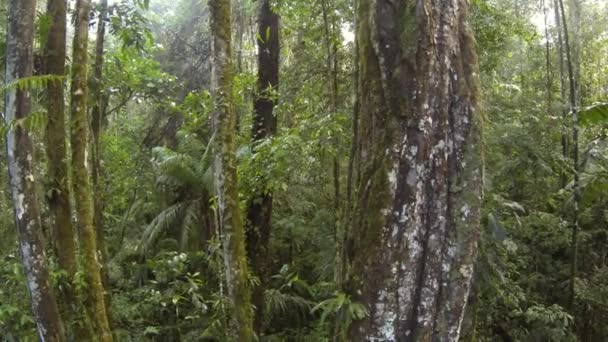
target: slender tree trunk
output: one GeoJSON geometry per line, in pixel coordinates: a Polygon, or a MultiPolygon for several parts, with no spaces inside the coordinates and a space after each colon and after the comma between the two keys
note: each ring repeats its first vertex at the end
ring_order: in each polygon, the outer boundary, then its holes
{"type": "MultiPolygon", "coordinates": [[[[331,115],[336,115],[338,111],[338,48],[335,38],[336,31],[334,19],[329,18],[329,10],[327,0],[321,0],[325,35],[326,60],[327,74],[331,76],[331,80],[328,84],[328,93],[331,115]]],[[[339,143],[338,139],[334,139],[334,153],[332,169],[333,169],[334,197],[334,236],[335,256],[334,279],[338,285],[343,282],[343,275],[344,271],[342,262],[344,248],[343,244],[344,240],[344,224],[340,222],[341,208],[340,181],[340,161],[338,156],[339,152],[339,143]]]]}
{"type": "MultiPolygon", "coordinates": [[[[108,258],[108,250],[105,242],[104,219],[104,191],[102,185],[104,183],[104,176],[101,164],[101,144],[100,140],[101,132],[105,118],[106,100],[106,96],[103,91],[104,44],[105,44],[106,21],[108,6],[108,0],[101,0],[99,6],[99,13],[97,27],[94,68],[94,72],[91,84],[92,84],[93,96],[94,101],[91,113],[92,149],[92,180],[94,199],[94,226],[96,230],[97,245],[100,252],[101,259],[100,261],[101,265],[105,265],[108,258]]],[[[104,288],[109,288],[109,274],[103,266],[101,270],[102,276],[102,280],[104,288]]],[[[110,293],[106,290],[105,295],[106,308],[110,308],[110,293]]],[[[107,312],[110,325],[112,320],[111,311],[107,312]]]]}
{"type": "MultiPolygon", "coordinates": [[[[52,223],[52,234],[59,267],[67,272],[69,282],[71,283],[77,270],[76,247],[74,229],[71,218],[71,207],[68,180],[68,170],[66,136],[64,82],[50,82],[47,86],[47,103],[48,121],[46,129],[46,145],[48,160],[48,175],[50,186],[47,196],[52,223]]],[[[51,75],[65,76],[66,47],[66,30],[67,0],[49,0],[47,10],[51,20],[46,49],[46,72],[51,75]]],[[[60,308],[65,311],[67,321],[81,318],[83,307],[74,288],[66,286],[61,294],[60,308]]],[[[81,325],[75,325],[75,335],[81,339],[90,339],[90,330],[85,328],[81,325]]]]}
{"type": "MultiPolygon", "coordinates": [[[[324,28],[325,33],[326,61],[327,73],[330,77],[330,81],[328,84],[328,91],[331,115],[336,115],[338,108],[337,102],[338,92],[338,68],[337,45],[335,41],[335,25],[329,17],[327,0],[321,0],[322,8],[324,28]]],[[[340,208],[340,176],[339,159],[334,156],[333,161],[334,198],[334,208],[336,216],[336,222],[338,218],[337,216],[340,208]]],[[[334,139],[334,146],[336,150],[335,152],[337,155],[338,141],[334,139]]]]}
{"type": "MultiPolygon", "coordinates": [[[[567,107],[564,102],[567,98],[565,65],[564,56],[564,48],[562,32],[563,30],[561,23],[560,8],[558,0],[555,0],[554,2],[556,29],[557,29],[558,47],[558,54],[560,78],[560,87],[562,115],[561,137],[562,153],[562,157],[566,160],[570,158],[569,153],[567,126],[567,120],[568,112],[567,107]]],[[[567,184],[568,178],[566,172],[562,170],[560,177],[561,188],[565,188],[567,184]]]]}
{"type": "Polygon", "coordinates": [[[213,37],[213,60],[212,85],[215,96],[215,108],[213,118],[213,125],[217,140],[217,151],[214,168],[216,192],[218,197],[218,211],[220,219],[220,229],[223,241],[225,269],[227,288],[233,311],[231,318],[231,324],[239,341],[252,341],[254,337],[251,304],[251,295],[248,283],[248,273],[247,257],[245,245],[245,229],[239,203],[236,156],[236,117],[233,105],[233,77],[231,34],[231,9],[230,0],[209,0],[209,5],[211,12],[211,30],[213,37]]]}
{"type": "Polygon", "coordinates": [[[552,110],[553,102],[552,94],[553,82],[553,77],[551,61],[551,42],[549,32],[548,20],[547,5],[544,0],[542,2],[544,19],[544,23],[545,39],[546,39],[545,46],[545,53],[546,75],[546,87],[547,95],[546,93],[547,105],[547,113],[549,116],[553,109],[552,110]]]}
{"type": "MultiPolygon", "coordinates": [[[[261,141],[276,135],[277,121],[274,110],[278,100],[280,44],[279,29],[279,16],[273,11],[269,0],[262,0],[259,5],[258,14],[258,77],[257,92],[254,102],[254,111],[252,127],[252,142],[254,146],[261,141]]],[[[256,308],[256,313],[254,321],[254,329],[259,335],[262,331],[262,326],[264,302],[264,291],[270,275],[270,263],[268,250],[272,223],[272,216],[273,194],[268,191],[266,182],[260,182],[258,191],[250,201],[247,214],[247,245],[252,271],[260,277],[261,284],[253,289],[252,303],[256,308]]]]}
{"type": "MultiPolygon", "coordinates": [[[[359,121],[360,101],[358,95],[360,94],[359,87],[359,38],[358,33],[354,43],[354,64],[355,66],[353,74],[354,91],[355,95],[353,103],[352,122],[352,139],[348,164],[345,215],[346,219],[346,223],[340,237],[341,249],[336,252],[342,255],[338,259],[338,263],[336,271],[336,280],[341,289],[344,290],[344,281],[347,274],[348,259],[347,252],[347,244],[349,239],[352,240],[349,228],[351,226],[354,215],[355,201],[353,201],[353,190],[354,184],[358,182],[358,169],[356,170],[358,157],[359,129],[359,121]]],[[[353,7],[355,10],[355,15],[353,19],[355,28],[359,28],[358,20],[359,12],[359,0],[353,0],[353,7]]]]}
{"type": "Polygon", "coordinates": [[[107,0],[101,0],[99,7],[99,13],[97,29],[95,54],[94,71],[92,82],[93,97],[94,101],[91,113],[91,126],[93,147],[92,148],[92,161],[93,165],[92,176],[94,195],[95,217],[95,225],[97,234],[98,248],[102,252],[103,262],[105,262],[107,252],[105,244],[105,240],[103,216],[104,205],[103,204],[103,191],[100,184],[103,183],[100,159],[100,137],[102,125],[105,97],[103,93],[103,75],[104,53],[105,29],[105,23],[108,4],[107,0]]]}
{"type": "MultiPolygon", "coordinates": [[[[41,341],[66,341],[57,304],[50,285],[44,246],[41,240],[41,225],[39,205],[34,179],[33,146],[30,134],[23,126],[17,125],[7,133],[8,168],[10,181],[10,187],[14,204],[15,224],[17,228],[21,255],[27,281],[27,285],[31,298],[32,308],[41,341]]],[[[36,12],[36,0],[11,0],[9,4],[5,79],[5,83],[9,84],[22,78],[33,76],[33,44],[34,20],[36,12]]],[[[27,117],[31,110],[31,100],[29,91],[21,89],[10,89],[6,91],[4,109],[6,122],[13,122],[27,117]]]]}
{"type": "Polygon", "coordinates": [[[574,183],[573,187],[574,195],[574,200],[573,221],[571,242],[572,252],[571,272],[569,302],[570,309],[574,308],[575,298],[575,283],[577,272],[578,244],[579,216],[581,198],[580,189],[580,172],[578,146],[578,135],[579,131],[578,124],[578,117],[576,97],[577,96],[575,74],[570,46],[567,21],[564,10],[563,0],[559,0],[564,37],[564,45],[566,53],[569,83],[570,97],[570,109],[572,113],[573,126],[572,131],[573,136],[572,139],[572,152],[574,171],[574,183]]]}
{"type": "Polygon", "coordinates": [[[113,341],[108,318],[108,309],[105,304],[104,288],[102,283],[100,259],[94,223],[95,219],[92,189],[89,177],[88,153],[89,125],[87,103],[88,89],[87,85],[88,41],[88,35],[90,4],[90,0],[78,0],[76,4],[77,13],[73,46],[71,96],[71,118],[72,172],[74,193],[78,223],[80,250],[87,287],[86,298],[86,308],[95,330],[95,335],[102,341],[113,341]]]}
{"type": "Polygon", "coordinates": [[[480,227],[481,184],[480,121],[478,110],[479,81],[474,41],[468,20],[468,0],[402,2],[396,4],[388,0],[379,0],[373,4],[361,1],[357,9],[357,25],[359,64],[359,145],[357,162],[362,174],[357,184],[349,254],[352,262],[348,290],[369,307],[369,318],[354,323],[350,330],[351,341],[458,341],[471,285],[480,227]],[[415,16],[416,20],[403,20],[409,16],[415,16]]]}
{"type": "Polygon", "coordinates": [[[582,43],[581,34],[581,17],[582,11],[581,4],[581,0],[568,0],[568,27],[570,31],[570,40],[571,60],[573,71],[573,76],[574,82],[576,107],[580,107],[582,98],[581,97],[580,76],[581,68],[582,43]]]}

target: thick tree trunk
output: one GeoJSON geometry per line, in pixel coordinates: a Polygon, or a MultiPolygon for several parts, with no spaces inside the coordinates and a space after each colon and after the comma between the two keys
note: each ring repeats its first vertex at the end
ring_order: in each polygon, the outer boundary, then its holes
{"type": "Polygon", "coordinates": [[[254,337],[252,323],[251,295],[248,283],[248,267],[245,243],[245,229],[239,203],[236,155],[236,117],[233,105],[233,77],[231,34],[231,9],[230,0],[209,0],[209,5],[211,12],[211,31],[213,35],[213,60],[212,85],[215,97],[215,108],[213,118],[213,124],[217,142],[216,156],[214,168],[216,192],[218,197],[218,209],[220,220],[220,231],[223,239],[225,269],[227,288],[233,311],[231,318],[231,324],[239,341],[252,341],[254,337]]]}
{"type": "Polygon", "coordinates": [[[88,30],[90,6],[90,0],[78,0],[76,6],[77,14],[73,47],[71,95],[71,118],[72,172],[74,193],[78,223],[80,250],[87,287],[86,298],[86,308],[95,330],[95,335],[102,341],[112,341],[113,339],[110,329],[101,274],[101,266],[94,222],[94,208],[92,192],[89,176],[88,153],[89,125],[87,103],[88,89],[87,85],[88,41],[88,30]]]}
{"type": "Polygon", "coordinates": [[[359,122],[357,163],[361,174],[357,184],[349,254],[352,262],[348,289],[368,306],[371,316],[352,325],[350,335],[352,341],[458,341],[470,288],[479,237],[481,190],[480,121],[477,111],[479,90],[477,64],[474,41],[468,21],[468,0],[402,2],[396,5],[388,0],[379,0],[372,4],[361,1],[356,8],[359,63],[359,122]]]}
{"type": "MultiPolygon", "coordinates": [[[[18,231],[20,250],[27,280],[27,286],[31,296],[33,313],[38,329],[40,341],[65,341],[62,323],[53,291],[49,283],[49,277],[43,243],[41,241],[41,224],[39,206],[33,174],[33,145],[29,132],[22,126],[18,125],[7,133],[8,168],[10,180],[10,186],[14,204],[15,222],[18,231]]],[[[33,76],[33,38],[36,0],[10,0],[9,5],[5,79],[5,83],[9,84],[22,78],[33,76]]],[[[15,89],[6,90],[4,110],[6,123],[27,117],[31,109],[29,90],[15,89]]]]}
{"type": "MultiPolygon", "coordinates": [[[[257,93],[254,102],[254,113],[252,127],[252,135],[253,145],[276,134],[277,122],[274,110],[277,103],[277,93],[279,85],[279,58],[280,54],[279,29],[279,17],[272,9],[269,0],[262,0],[259,6],[258,19],[258,75],[257,93]]],[[[265,181],[259,185],[257,194],[250,201],[247,214],[247,246],[252,270],[260,279],[261,283],[253,289],[252,303],[256,309],[254,324],[255,331],[259,334],[262,328],[264,301],[264,292],[270,273],[269,256],[268,252],[270,236],[272,226],[271,222],[273,198],[271,192],[267,191],[265,181]]]]}

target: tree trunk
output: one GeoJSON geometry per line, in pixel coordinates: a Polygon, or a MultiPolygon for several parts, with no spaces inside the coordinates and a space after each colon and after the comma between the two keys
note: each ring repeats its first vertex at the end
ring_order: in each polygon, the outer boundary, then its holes
{"type": "MultiPolygon", "coordinates": [[[[261,141],[276,134],[277,122],[274,110],[277,103],[277,93],[279,85],[279,61],[280,55],[279,16],[273,11],[269,0],[262,0],[259,6],[258,19],[258,77],[257,92],[254,102],[254,111],[252,127],[252,142],[254,146],[261,141]]],[[[247,245],[252,271],[260,277],[260,285],[253,289],[252,303],[256,309],[254,321],[254,330],[259,334],[262,328],[264,301],[264,292],[270,273],[270,263],[268,250],[271,230],[272,207],[273,201],[272,193],[268,191],[266,182],[260,182],[256,193],[249,203],[247,215],[247,245]]]]}
{"type": "MultiPolygon", "coordinates": [[[[92,175],[92,179],[94,199],[94,226],[96,230],[97,243],[101,258],[100,263],[105,266],[107,260],[108,251],[105,241],[104,218],[104,197],[102,185],[104,183],[103,172],[101,164],[101,155],[100,138],[101,132],[105,118],[106,103],[106,97],[103,91],[104,44],[105,42],[106,20],[108,7],[108,0],[101,0],[99,6],[99,13],[97,25],[96,46],[95,51],[94,72],[91,84],[92,84],[94,104],[91,112],[92,150],[92,162],[93,166],[92,175]]],[[[102,282],[105,289],[109,286],[109,276],[106,269],[102,266],[102,282]]],[[[110,294],[106,290],[105,295],[106,307],[110,307],[110,294]]],[[[108,318],[111,324],[111,312],[108,310],[108,318]]]]}
{"type": "MultiPolygon", "coordinates": [[[[68,173],[65,118],[64,82],[49,82],[47,86],[47,103],[48,121],[46,129],[46,145],[48,160],[48,167],[49,189],[47,193],[50,213],[52,221],[52,232],[55,253],[58,261],[59,267],[67,272],[69,282],[71,283],[77,270],[76,247],[74,229],[71,218],[71,207],[68,180],[68,173]]],[[[51,75],[65,76],[66,44],[66,30],[67,0],[49,0],[47,10],[51,20],[45,55],[46,55],[46,72],[51,75]]],[[[74,288],[67,286],[61,294],[60,308],[67,314],[66,319],[80,319],[82,306],[74,288]]],[[[75,331],[78,338],[85,339],[90,338],[90,331],[78,324],[75,331]]]]}
{"type": "MultiPolygon", "coordinates": [[[[18,231],[20,250],[28,287],[32,302],[32,308],[41,341],[65,341],[63,328],[56,301],[50,283],[43,243],[41,241],[41,224],[39,206],[34,179],[33,146],[30,134],[23,125],[17,125],[7,133],[8,168],[12,195],[14,204],[15,222],[18,231]]],[[[9,4],[6,60],[5,83],[10,84],[22,78],[33,76],[33,43],[34,21],[36,13],[36,0],[11,0],[9,4]]],[[[6,91],[4,110],[6,123],[26,118],[31,110],[31,101],[29,91],[21,89],[10,89],[6,91]]]]}
{"type": "Polygon", "coordinates": [[[577,107],[581,107],[581,91],[580,82],[581,64],[582,48],[581,25],[582,5],[580,0],[568,0],[568,25],[570,32],[571,38],[570,40],[571,60],[573,71],[573,75],[575,94],[575,103],[577,107]]]}
{"type": "Polygon", "coordinates": [[[567,21],[564,9],[563,0],[559,0],[564,38],[564,45],[566,56],[569,84],[569,91],[570,109],[572,113],[572,135],[572,152],[574,175],[573,185],[574,199],[573,221],[571,241],[572,255],[570,281],[569,308],[573,309],[575,302],[575,282],[577,274],[578,244],[579,217],[581,200],[580,183],[580,173],[578,143],[578,136],[579,132],[578,123],[577,93],[576,69],[574,65],[573,57],[570,44],[567,21]]]}
{"type": "Polygon", "coordinates": [[[95,335],[102,341],[113,341],[110,329],[101,274],[101,267],[94,223],[94,208],[91,184],[89,178],[88,152],[89,126],[87,103],[88,86],[87,88],[88,32],[90,5],[90,0],[78,0],[76,4],[77,15],[75,27],[75,34],[73,46],[71,96],[71,122],[72,134],[71,138],[72,152],[72,166],[73,184],[79,232],[80,250],[87,287],[86,298],[86,308],[95,330],[95,335]]]}
{"type": "Polygon", "coordinates": [[[93,165],[92,176],[94,195],[95,219],[95,225],[97,233],[98,247],[102,254],[104,263],[108,252],[106,251],[103,216],[103,196],[100,184],[102,183],[102,172],[100,162],[100,137],[103,119],[105,97],[103,93],[103,71],[104,57],[105,23],[108,4],[107,0],[102,0],[100,4],[97,28],[94,70],[93,78],[91,83],[93,87],[93,97],[94,101],[91,113],[91,120],[92,140],[93,144],[92,151],[93,156],[92,161],[93,165]]]}
{"type": "Polygon", "coordinates": [[[458,341],[470,289],[479,236],[481,191],[480,122],[478,107],[479,82],[474,41],[468,20],[468,0],[402,2],[396,5],[388,0],[379,0],[373,4],[362,1],[357,5],[359,127],[357,164],[360,174],[356,189],[349,254],[351,262],[348,290],[367,306],[370,316],[353,324],[349,330],[352,341],[382,340],[407,341],[458,341]]]}
{"type": "Polygon", "coordinates": [[[230,0],[209,0],[209,5],[211,12],[211,30],[213,37],[213,50],[212,85],[215,96],[215,108],[213,118],[214,131],[217,139],[215,164],[214,168],[216,193],[218,197],[218,211],[220,219],[220,230],[223,242],[226,280],[228,293],[233,311],[231,318],[232,331],[236,332],[239,341],[253,341],[253,335],[251,302],[251,295],[248,283],[248,269],[245,245],[245,229],[239,203],[236,156],[236,117],[233,105],[233,75],[231,37],[231,9],[230,0]]]}
{"type": "MultiPolygon", "coordinates": [[[[560,78],[561,109],[562,119],[561,135],[562,155],[564,159],[570,158],[569,153],[567,126],[567,117],[568,113],[567,106],[562,102],[566,101],[566,79],[565,70],[564,51],[562,33],[563,29],[562,29],[560,12],[558,0],[554,0],[555,19],[558,42],[558,55],[560,78]]],[[[567,184],[567,175],[565,171],[562,171],[560,175],[560,182],[561,188],[565,188],[567,184]]]]}

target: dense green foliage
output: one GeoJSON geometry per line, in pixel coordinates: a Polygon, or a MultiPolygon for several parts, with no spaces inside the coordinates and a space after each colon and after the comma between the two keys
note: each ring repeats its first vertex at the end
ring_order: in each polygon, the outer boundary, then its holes
{"type": "MultiPolygon", "coordinates": [[[[557,35],[552,4],[546,0],[549,37],[545,37],[542,5],[533,0],[475,0],[471,9],[481,64],[484,118],[484,230],[464,332],[466,341],[608,341],[608,107],[608,4],[604,1],[582,0],[580,86],[581,90],[580,183],[582,196],[578,242],[579,250],[574,305],[569,308],[568,297],[572,257],[573,168],[571,156],[562,154],[562,134],[570,136],[572,126],[567,98],[561,98],[557,35]]],[[[211,42],[207,1],[190,0],[111,1],[102,91],[108,102],[101,143],[104,209],[104,233],[109,257],[104,268],[108,275],[113,329],[117,341],[230,341],[229,320],[231,313],[227,296],[212,171],[214,135],[211,126],[213,99],[210,88],[211,42]]],[[[234,27],[241,37],[233,38],[236,73],[233,90],[237,115],[239,198],[244,209],[250,196],[264,190],[274,194],[270,251],[272,277],[266,290],[262,341],[329,341],[353,321],[366,316],[368,309],[335,284],[336,231],[343,223],[352,132],[354,52],[352,0],[327,0],[331,37],[326,37],[321,1],[278,0],[274,9],[281,17],[281,87],[273,96],[278,96],[278,135],[251,146],[251,127],[256,78],[256,44],[255,23],[256,1],[236,0],[233,12],[234,27]],[[331,95],[327,70],[326,39],[337,45],[337,112],[330,112],[331,95]],[[338,160],[339,210],[334,209],[335,179],[334,160],[338,160]]],[[[4,186],[0,195],[0,341],[33,341],[37,339],[13,226],[13,205],[4,186]]],[[[53,257],[48,207],[41,208],[54,288],[87,286],[80,272],[70,285],[53,257]]],[[[44,116],[36,115],[27,123],[35,133],[36,179],[45,180],[44,116]]],[[[41,112],[45,94],[41,84],[54,80],[41,77],[19,85],[33,90],[36,112],[41,112]]],[[[48,19],[40,3],[38,49],[48,19]]],[[[0,183],[7,184],[6,157],[1,156],[0,183]]],[[[261,281],[252,273],[248,279],[252,286],[261,281]]],[[[41,180],[38,191],[44,195],[46,185],[41,180]]],[[[4,41],[6,32],[0,29],[0,41],[4,41]]]]}

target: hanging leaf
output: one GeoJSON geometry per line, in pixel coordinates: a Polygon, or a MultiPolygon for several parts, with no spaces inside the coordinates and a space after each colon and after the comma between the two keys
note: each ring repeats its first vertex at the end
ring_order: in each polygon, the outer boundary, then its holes
{"type": "Polygon", "coordinates": [[[579,115],[579,124],[582,126],[586,126],[591,124],[595,124],[604,122],[608,122],[608,102],[599,102],[587,107],[581,108],[579,115]]]}

